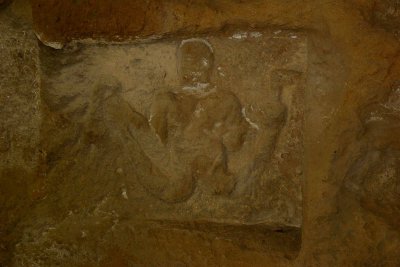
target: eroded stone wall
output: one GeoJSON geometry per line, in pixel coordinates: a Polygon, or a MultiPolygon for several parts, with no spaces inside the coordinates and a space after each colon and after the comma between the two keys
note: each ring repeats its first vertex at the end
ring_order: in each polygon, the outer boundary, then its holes
{"type": "Polygon", "coordinates": [[[39,70],[39,53],[37,40],[29,24],[9,12],[1,12],[0,17],[0,101],[0,196],[0,258],[5,257],[19,235],[11,230],[19,223],[31,204],[40,198],[43,185],[39,181],[39,158],[40,97],[39,92],[40,85],[39,70]]]}
{"type": "MultiPolygon", "coordinates": [[[[33,4],[35,33],[48,47],[40,48],[41,90],[41,125],[27,130],[40,138],[40,145],[27,138],[16,142],[24,146],[40,148],[41,159],[38,173],[29,185],[41,185],[31,209],[10,208],[16,219],[7,224],[7,238],[2,244],[6,264],[12,266],[399,266],[399,218],[399,78],[398,5],[397,1],[273,1],[128,1],[67,1],[35,0],[33,4]]],[[[18,172],[31,163],[19,159],[26,154],[5,152],[22,165],[4,176],[4,188],[14,188],[8,184],[18,172]]],[[[24,125],[36,124],[31,112],[22,116],[24,125]]],[[[24,79],[16,79],[25,88],[30,88],[24,79]]],[[[20,99],[23,93],[14,91],[14,99],[20,99]]],[[[32,106],[29,100],[27,105],[18,104],[22,110],[32,106]]],[[[30,196],[32,188],[19,195],[30,196]]],[[[13,146],[3,141],[4,150],[13,146]]],[[[5,132],[19,128],[13,124],[5,132]]],[[[20,29],[11,23],[7,29],[20,29]]],[[[14,80],[5,75],[3,81],[14,80]]]]}

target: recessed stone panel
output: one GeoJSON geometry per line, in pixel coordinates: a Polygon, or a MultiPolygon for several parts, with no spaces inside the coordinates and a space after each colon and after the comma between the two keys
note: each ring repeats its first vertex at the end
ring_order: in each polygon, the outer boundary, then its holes
{"type": "MultiPolygon", "coordinates": [[[[43,149],[47,151],[48,177],[53,180],[62,175],[66,182],[78,187],[96,183],[117,183],[122,197],[129,203],[127,212],[138,218],[158,220],[204,221],[231,224],[262,224],[274,227],[291,226],[300,227],[302,219],[302,157],[304,90],[307,65],[307,40],[303,33],[276,30],[228,31],[222,34],[175,40],[167,40],[138,44],[77,47],[68,52],[42,51],[43,73],[44,77],[42,97],[46,111],[43,133],[53,135],[54,139],[43,141],[43,149]]],[[[66,185],[57,185],[61,192],[66,185]]]]}

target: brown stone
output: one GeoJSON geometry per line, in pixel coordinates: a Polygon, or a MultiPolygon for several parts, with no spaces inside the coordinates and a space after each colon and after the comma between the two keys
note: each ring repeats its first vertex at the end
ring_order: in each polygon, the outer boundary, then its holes
{"type": "Polygon", "coordinates": [[[0,9],[2,9],[9,5],[12,1],[13,0],[0,0],[0,9]]]}
{"type": "Polygon", "coordinates": [[[68,41],[72,39],[83,38],[103,38],[115,40],[122,40],[127,38],[152,34],[152,24],[157,25],[157,19],[161,21],[163,17],[162,10],[162,6],[157,5],[152,1],[137,1],[123,0],[109,1],[97,0],[85,1],[87,0],[48,1],[39,0],[33,1],[32,6],[34,14],[36,31],[44,40],[52,42],[58,41],[68,41]],[[52,14],[50,17],[45,14],[52,14]],[[157,12],[155,16],[151,14],[157,12]]]}
{"type": "Polygon", "coordinates": [[[398,1],[337,0],[333,1],[305,0],[238,1],[234,0],[98,1],[68,1],[32,0],[35,32],[43,43],[58,50],[41,45],[38,62],[36,41],[28,25],[15,13],[21,0],[15,1],[0,13],[0,59],[0,109],[1,129],[6,128],[6,142],[0,160],[0,265],[9,266],[351,266],[399,266],[400,233],[399,228],[399,178],[400,125],[399,102],[400,48],[398,32],[398,1]],[[179,50],[182,40],[190,45],[179,50]]]}

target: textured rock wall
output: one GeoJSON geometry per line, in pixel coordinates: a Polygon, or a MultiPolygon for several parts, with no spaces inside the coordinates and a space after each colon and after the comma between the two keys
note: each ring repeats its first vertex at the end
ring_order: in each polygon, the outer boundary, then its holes
{"type": "MultiPolygon", "coordinates": [[[[12,8],[18,11],[19,17],[12,12],[0,12],[0,30],[1,34],[0,41],[0,126],[0,253],[1,265],[3,260],[12,248],[19,236],[19,232],[14,232],[15,227],[21,220],[31,204],[41,197],[40,193],[43,186],[38,178],[39,164],[39,140],[40,106],[39,88],[40,84],[38,60],[38,47],[36,38],[29,24],[19,16],[24,13],[16,7],[12,8]]],[[[3,7],[9,3],[5,0],[3,7]]]]}
{"type": "MultiPolygon", "coordinates": [[[[324,266],[400,266],[399,193],[400,176],[399,149],[400,124],[399,103],[400,46],[398,37],[399,1],[254,1],[66,1],[34,0],[32,6],[36,34],[47,45],[65,49],[57,51],[44,46],[40,50],[42,121],[40,131],[42,161],[39,174],[29,180],[20,172],[35,162],[35,156],[9,149],[16,146],[7,141],[1,143],[7,156],[20,166],[2,176],[1,188],[6,188],[3,203],[15,203],[1,213],[7,220],[3,228],[7,233],[1,247],[6,266],[324,266]],[[142,147],[143,143],[130,145],[123,141],[127,135],[139,139],[141,131],[153,130],[166,147],[173,143],[181,125],[204,125],[183,115],[201,103],[214,111],[212,117],[223,114],[212,102],[191,97],[184,101],[172,89],[161,95],[153,114],[170,114],[151,118],[154,94],[147,91],[161,83],[176,86],[178,72],[174,72],[176,55],[163,59],[169,52],[158,54],[150,51],[167,51],[169,46],[177,47],[182,39],[222,36],[233,29],[231,37],[251,39],[250,32],[275,33],[306,37],[307,69],[300,71],[305,76],[304,87],[300,116],[305,123],[300,132],[302,147],[301,187],[297,184],[294,188],[302,191],[300,222],[295,226],[274,228],[269,224],[247,224],[208,220],[216,214],[190,220],[173,219],[187,213],[187,207],[169,211],[192,192],[190,185],[169,191],[146,179],[148,170],[160,178],[160,172],[151,166],[163,166],[163,159],[142,147]],[[35,184],[42,185],[37,197],[19,202],[15,200],[14,190],[22,196],[31,196],[35,184]],[[143,75],[150,77],[136,82],[145,89],[139,94],[132,80],[143,75]],[[159,70],[145,60],[158,58],[164,65],[159,70]],[[132,167],[130,162],[147,158],[154,165],[143,162],[132,167]],[[157,218],[145,213],[152,209],[164,215],[157,218]],[[28,211],[23,207],[35,200],[39,200],[28,211]],[[12,182],[22,180],[27,186],[17,186],[12,182]],[[134,55],[144,55],[136,61],[128,60],[134,55]],[[110,73],[116,73],[124,77],[110,77],[110,73]],[[148,50],[152,45],[159,46],[154,50],[148,50]]],[[[220,56],[223,46],[210,39],[215,50],[213,72],[200,68],[197,84],[186,84],[187,88],[201,83],[208,77],[219,86],[233,91],[240,101],[233,101],[231,114],[239,114],[221,127],[239,125],[234,132],[255,131],[254,124],[264,121],[247,109],[250,95],[232,89],[251,83],[244,78],[229,77],[225,86],[221,74],[229,74],[218,62],[229,59],[229,50],[220,56]],[[248,113],[237,112],[243,106],[248,113]]],[[[2,84],[15,81],[9,88],[23,87],[22,91],[13,91],[19,124],[2,117],[2,121],[14,126],[5,127],[2,140],[9,140],[10,132],[15,131],[24,137],[15,143],[33,149],[39,137],[34,112],[23,113],[39,100],[26,101],[24,94],[35,90],[25,79],[13,80],[9,74],[0,80],[2,84]],[[36,138],[26,139],[27,132],[36,138]]],[[[227,177],[226,182],[215,186],[218,200],[235,191],[228,174],[235,170],[225,162],[233,157],[228,153],[217,153],[219,146],[207,146],[208,157],[216,159],[212,173],[201,177],[227,177]]],[[[272,88],[275,81],[284,92],[291,92],[299,80],[299,69],[284,69],[274,76],[267,70],[265,88],[272,88]]],[[[227,152],[232,147],[243,149],[247,140],[221,134],[230,132],[210,129],[204,126],[227,152]]],[[[288,47],[279,43],[275,45],[257,44],[251,51],[264,47],[280,56],[270,60],[282,70],[285,60],[291,61],[294,56],[285,56],[288,47]]],[[[26,37],[13,33],[22,29],[12,19],[13,4],[0,15],[7,36],[18,36],[20,42],[26,37]]],[[[201,46],[188,52],[191,60],[212,58],[201,46]]],[[[232,66],[247,73],[244,77],[253,77],[261,64],[254,58],[255,71],[244,70],[233,60],[232,66]]],[[[283,93],[279,101],[270,101],[287,107],[291,93],[283,93]]],[[[194,164],[203,175],[214,164],[194,164]]],[[[9,44],[0,56],[13,63],[9,44]]],[[[213,206],[199,202],[201,211],[213,206]]],[[[27,62],[36,62],[34,52],[27,62]]],[[[189,206],[189,215],[198,205],[189,206]]],[[[287,166],[288,175],[295,170],[287,166]]],[[[35,75],[29,74],[27,80],[31,81],[35,75]]],[[[231,216],[240,211],[232,209],[231,216]]],[[[13,70],[7,67],[4,74],[13,70]]]]}

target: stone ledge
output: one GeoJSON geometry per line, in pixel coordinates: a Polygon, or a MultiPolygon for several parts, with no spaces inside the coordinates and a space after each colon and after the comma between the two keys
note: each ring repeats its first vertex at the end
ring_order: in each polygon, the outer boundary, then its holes
{"type": "Polygon", "coordinates": [[[46,44],[64,44],[74,40],[91,39],[109,41],[122,41],[174,34],[186,34],[201,33],[218,30],[227,25],[247,25],[251,26],[280,25],[287,25],[287,28],[305,28],[313,17],[312,6],[306,3],[301,4],[297,1],[290,1],[282,6],[279,0],[264,2],[253,0],[244,2],[219,0],[211,2],[198,0],[189,2],[174,0],[163,1],[155,0],[142,1],[136,0],[117,0],[113,1],[101,0],[68,0],[64,1],[50,0],[32,0],[32,6],[34,21],[34,26],[39,39],[46,44]],[[288,25],[289,17],[295,15],[299,18],[288,25]]]}

